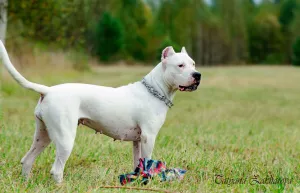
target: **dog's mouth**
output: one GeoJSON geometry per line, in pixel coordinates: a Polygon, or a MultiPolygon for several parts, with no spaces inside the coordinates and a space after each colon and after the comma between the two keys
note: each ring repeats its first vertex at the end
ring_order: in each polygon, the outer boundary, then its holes
{"type": "Polygon", "coordinates": [[[189,92],[197,90],[198,87],[200,83],[200,81],[198,81],[188,86],[183,86],[179,85],[179,91],[189,91],[189,92]]]}

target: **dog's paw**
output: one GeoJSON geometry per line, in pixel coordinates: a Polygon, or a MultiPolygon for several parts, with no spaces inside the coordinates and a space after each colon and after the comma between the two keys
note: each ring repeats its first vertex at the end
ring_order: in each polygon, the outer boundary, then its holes
{"type": "Polygon", "coordinates": [[[63,173],[57,173],[52,171],[50,172],[52,176],[52,177],[57,184],[58,184],[62,183],[63,179],[63,173]]]}

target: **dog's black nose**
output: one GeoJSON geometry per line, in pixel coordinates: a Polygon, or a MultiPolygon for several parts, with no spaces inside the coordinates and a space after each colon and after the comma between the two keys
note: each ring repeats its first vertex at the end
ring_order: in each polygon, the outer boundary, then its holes
{"type": "Polygon", "coordinates": [[[192,75],[193,78],[195,78],[195,80],[200,81],[201,77],[201,73],[197,72],[194,72],[192,75]]]}

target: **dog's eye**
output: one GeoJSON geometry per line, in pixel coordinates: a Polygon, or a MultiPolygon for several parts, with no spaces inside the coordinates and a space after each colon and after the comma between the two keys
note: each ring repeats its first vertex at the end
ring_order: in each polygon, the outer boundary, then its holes
{"type": "Polygon", "coordinates": [[[181,68],[184,67],[184,64],[180,64],[180,65],[177,66],[181,68]]]}

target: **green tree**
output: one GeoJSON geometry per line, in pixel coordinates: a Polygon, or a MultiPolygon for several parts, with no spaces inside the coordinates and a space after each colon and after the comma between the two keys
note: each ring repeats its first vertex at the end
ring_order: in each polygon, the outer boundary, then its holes
{"type": "Polygon", "coordinates": [[[62,47],[77,47],[82,48],[87,45],[87,35],[90,35],[87,30],[95,28],[95,21],[97,21],[99,17],[107,6],[109,0],[101,0],[101,2],[97,0],[75,0],[71,1],[65,0],[56,1],[50,0],[33,0],[31,1],[25,0],[9,1],[8,6],[8,16],[10,24],[8,27],[12,29],[17,28],[19,30],[14,30],[13,33],[23,37],[32,39],[48,43],[49,42],[58,44],[62,47]],[[92,22],[93,26],[89,26],[92,22]]]}
{"type": "Polygon", "coordinates": [[[185,46],[190,52],[189,54],[194,58],[196,62],[201,63],[201,35],[202,37],[201,23],[208,19],[206,16],[207,12],[206,8],[202,0],[175,0],[177,1],[164,0],[162,2],[156,18],[157,22],[157,31],[163,34],[160,42],[164,41],[165,34],[175,43],[182,46],[185,46]]]}
{"type": "Polygon", "coordinates": [[[224,58],[225,62],[235,62],[246,61],[248,53],[247,52],[247,38],[246,21],[244,13],[244,6],[241,4],[245,1],[235,0],[225,0],[227,1],[219,0],[215,0],[215,13],[219,16],[225,37],[226,44],[222,45],[224,46],[223,51],[226,52],[226,58],[224,58]]]}
{"type": "Polygon", "coordinates": [[[149,33],[148,33],[152,23],[152,15],[151,8],[142,0],[112,0],[109,8],[112,12],[121,22],[124,27],[124,52],[128,58],[132,57],[133,59],[142,60],[146,60],[149,33]]]}
{"type": "Polygon", "coordinates": [[[111,14],[107,12],[104,12],[96,28],[96,43],[96,52],[100,59],[104,61],[108,61],[113,56],[120,51],[123,45],[123,29],[119,20],[111,16],[111,14]]]}
{"type": "Polygon", "coordinates": [[[284,1],[280,9],[279,18],[278,17],[280,24],[281,22],[281,28],[283,32],[285,38],[284,45],[283,44],[285,51],[286,62],[291,62],[292,48],[292,44],[293,38],[292,34],[291,25],[293,23],[295,16],[297,8],[297,4],[296,0],[288,0],[284,1]]]}
{"type": "Polygon", "coordinates": [[[295,40],[299,35],[300,37],[300,0],[299,0],[297,6],[298,4],[297,9],[297,11],[295,11],[295,16],[293,21],[291,25],[291,31],[292,41],[296,41],[295,40]]]}
{"type": "Polygon", "coordinates": [[[255,16],[254,20],[252,22],[249,27],[252,30],[249,30],[249,49],[251,61],[253,63],[281,63],[283,59],[282,52],[282,45],[283,39],[282,33],[280,29],[280,24],[277,19],[276,15],[271,13],[262,11],[262,12],[255,16]]]}
{"type": "Polygon", "coordinates": [[[293,45],[293,54],[292,61],[293,65],[300,66],[300,35],[296,40],[294,44],[293,45]]]}
{"type": "Polygon", "coordinates": [[[295,16],[295,12],[294,12],[297,8],[297,4],[296,0],[287,0],[285,1],[284,1],[280,9],[279,17],[279,21],[281,24],[283,31],[284,31],[288,30],[290,26],[293,21],[295,16]]]}

